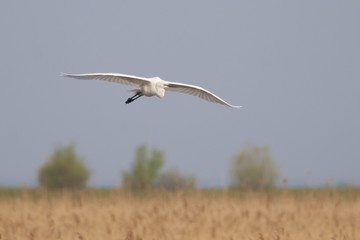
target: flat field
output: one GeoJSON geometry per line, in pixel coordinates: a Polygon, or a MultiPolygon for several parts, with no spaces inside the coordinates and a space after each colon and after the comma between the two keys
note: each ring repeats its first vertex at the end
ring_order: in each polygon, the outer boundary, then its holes
{"type": "Polygon", "coordinates": [[[118,190],[95,190],[51,192],[35,189],[31,190],[24,190],[15,191],[0,191],[0,240],[27,239],[82,239],[102,239],[128,240],[137,239],[169,239],[173,240],[210,239],[299,239],[303,240],[320,239],[360,239],[360,191],[356,189],[343,189],[293,190],[287,189],[262,192],[235,192],[223,190],[183,192],[176,192],[172,193],[164,192],[131,193],[118,190]]]}

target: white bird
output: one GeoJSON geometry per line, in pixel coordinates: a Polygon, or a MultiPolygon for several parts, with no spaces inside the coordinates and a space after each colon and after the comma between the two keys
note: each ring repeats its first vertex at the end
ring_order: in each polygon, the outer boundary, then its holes
{"type": "Polygon", "coordinates": [[[234,106],[228,103],[219,97],[209,91],[197,86],[187,84],[172,82],[165,81],[159,78],[160,77],[147,78],[115,73],[100,73],[78,74],[70,74],[62,73],[63,76],[68,77],[80,79],[98,79],[113,82],[130,85],[134,85],[139,87],[129,91],[136,93],[135,95],[127,99],[126,104],[128,104],[142,96],[148,96],[146,97],[156,96],[160,98],[163,98],[165,94],[165,90],[185,93],[197,96],[205,100],[225,105],[232,108],[240,108],[240,106],[234,106]]]}

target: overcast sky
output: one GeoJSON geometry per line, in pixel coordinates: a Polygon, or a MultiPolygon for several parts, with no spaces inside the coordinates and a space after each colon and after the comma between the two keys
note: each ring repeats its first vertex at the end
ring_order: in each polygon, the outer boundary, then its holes
{"type": "Polygon", "coordinates": [[[288,178],[288,185],[322,185],[334,181],[338,184],[360,184],[360,13],[360,1],[355,1],[169,1],[0,1],[0,185],[37,185],[37,171],[58,144],[76,143],[77,153],[83,156],[92,173],[90,186],[115,186],[120,179],[120,172],[129,168],[136,148],[143,143],[164,150],[166,157],[166,167],[178,167],[182,172],[195,174],[201,186],[225,186],[228,182],[229,160],[242,149],[245,143],[250,141],[260,146],[268,146],[282,176],[288,178]],[[100,81],[84,81],[61,77],[60,72],[73,73],[114,72],[145,77],[158,76],[165,80],[199,85],[213,92],[232,104],[244,106],[239,110],[204,101],[196,97],[168,91],[163,99],[143,97],[128,105],[124,103],[131,95],[129,86],[100,81]]]}

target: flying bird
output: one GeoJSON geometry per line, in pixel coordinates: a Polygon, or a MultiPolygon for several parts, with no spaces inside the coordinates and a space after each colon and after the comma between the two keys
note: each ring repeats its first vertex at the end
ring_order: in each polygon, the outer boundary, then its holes
{"type": "Polygon", "coordinates": [[[170,91],[180,92],[196,96],[207,101],[222,104],[232,108],[240,108],[240,106],[234,106],[228,103],[219,97],[207,90],[197,86],[186,84],[181,83],[164,81],[158,77],[148,78],[134,76],[122,74],[112,73],[99,73],[77,74],[70,74],[62,73],[63,76],[68,77],[80,79],[96,79],[136,86],[138,87],[129,91],[133,93],[134,91],[135,95],[127,99],[126,104],[130,103],[142,96],[153,97],[151,96],[156,96],[160,98],[163,98],[165,94],[165,90],[170,91]]]}

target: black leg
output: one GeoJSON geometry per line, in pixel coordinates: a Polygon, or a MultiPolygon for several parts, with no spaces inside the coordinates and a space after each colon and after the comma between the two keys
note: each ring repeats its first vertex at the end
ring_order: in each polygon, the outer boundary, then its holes
{"type": "Polygon", "coordinates": [[[132,102],[142,96],[142,94],[136,94],[132,97],[127,99],[128,100],[124,103],[128,104],[132,102]]]}
{"type": "Polygon", "coordinates": [[[137,99],[143,95],[138,94],[138,95],[133,97],[133,101],[137,99]]]}

